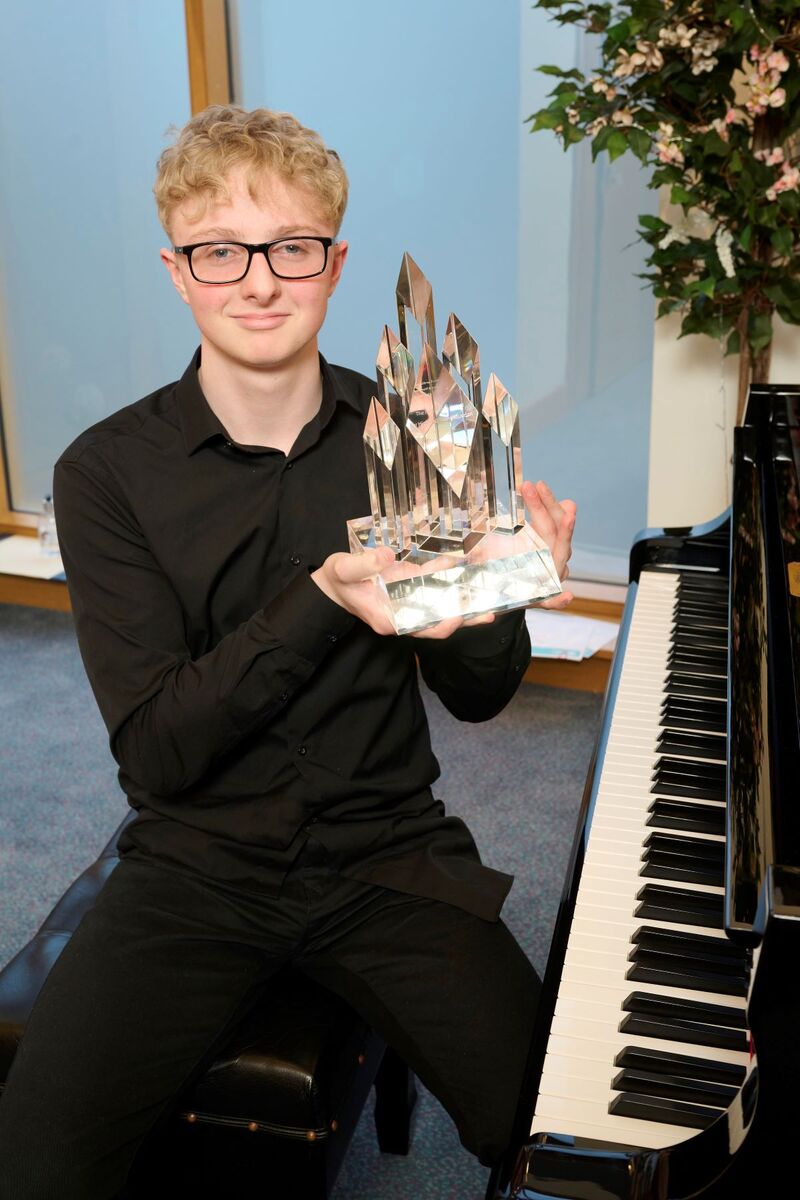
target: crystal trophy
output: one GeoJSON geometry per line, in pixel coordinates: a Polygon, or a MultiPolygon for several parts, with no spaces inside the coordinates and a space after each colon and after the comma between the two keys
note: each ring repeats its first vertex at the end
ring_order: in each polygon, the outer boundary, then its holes
{"type": "Polygon", "coordinates": [[[396,291],[400,337],[385,325],[377,356],[377,395],[372,398],[363,434],[371,514],[347,522],[350,550],[355,553],[381,546],[391,547],[396,558],[376,579],[397,634],[416,632],[453,616],[469,617],[523,607],[562,591],[548,544],[526,523],[521,487],[523,481],[518,406],[496,375],[491,373],[483,393],[478,344],[454,314],[449,317],[440,359],[437,354],[432,287],[408,252],[403,258],[396,291]],[[419,336],[414,359],[409,332],[414,328],[419,336]]]}

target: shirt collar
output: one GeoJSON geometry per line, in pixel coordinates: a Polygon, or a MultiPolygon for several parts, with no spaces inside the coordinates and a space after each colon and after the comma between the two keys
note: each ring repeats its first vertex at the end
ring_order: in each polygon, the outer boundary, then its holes
{"type": "MultiPolygon", "coordinates": [[[[198,348],[176,387],[177,406],[187,455],[191,455],[202,445],[214,437],[220,437],[229,441],[229,435],[205,398],[198,378],[202,350],[198,348]]],[[[361,409],[357,396],[345,388],[335,371],[320,353],[320,366],[323,384],[322,402],[318,416],[322,425],[327,424],[337,403],[344,402],[360,413],[361,409]]]]}

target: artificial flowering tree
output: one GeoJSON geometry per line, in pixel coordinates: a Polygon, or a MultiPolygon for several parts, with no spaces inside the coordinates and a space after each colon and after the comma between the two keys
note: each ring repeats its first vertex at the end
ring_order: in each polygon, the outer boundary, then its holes
{"type": "Polygon", "coordinates": [[[533,130],[553,129],[566,148],[590,138],[593,159],[604,150],[612,161],[629,150],[650,169],[649,187],[664,187],[681,214],[675,221],[642,214],[637,233],[649,245],[646,278],[658,300],[657,315],[680,313],[682,335],[704,333],[722,341],[727,354],[739,354],[739,400],[736,423],[741,423],[748,382],[768,382],[774,313],[790,324],[800,323],[800,0],[766,0],[738,3],[731,0],[632,0],[628,3],[579,3],[574,0],[538,0],[534,7],[548,10],[559,23],[579,26],[598,37],[598,66],[589,78],[580,71],[547,64],[537,69],[558,79],[549,105],[529,118],[533,130]]]}

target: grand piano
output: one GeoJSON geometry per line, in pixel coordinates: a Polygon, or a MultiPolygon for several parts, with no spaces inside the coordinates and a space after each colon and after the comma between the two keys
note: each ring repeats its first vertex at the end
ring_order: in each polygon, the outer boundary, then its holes
{"type": "Polygon", "coordinates": [[[486,1200],[686,1200],[728,1200],[785,1194],[777,1180],[795,1175],[800,1142],[800,492],[800,387],[752,386],[743,427],[735,429],[732,505],[719,519],[693,528],[646,530],[632,547],[628,594],[545,977],[511,1150],[490,1179],[486,1200]]]}

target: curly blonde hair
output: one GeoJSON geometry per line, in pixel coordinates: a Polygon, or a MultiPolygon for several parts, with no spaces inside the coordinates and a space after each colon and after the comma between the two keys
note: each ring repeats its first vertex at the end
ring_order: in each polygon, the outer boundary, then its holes
{"type": "Polygon", "coordinates": [[[230,197],[228,181],[231,171],[243,166],[250,196],[256,200],[264,186],[264,172],[271,172],[309,194],[323,216],[330,219],[338,233],[347,203],[348,187],[347,176],[337,153],[327,147],[318,133],[304,126],[292,114],[260,108],[249,111],[237,105],[211,105],[196,115],[178,132],[175,142],[160,154],[154,190],[159,218],[166,233],[171,237],[170,220],[176,208],[190,200],[190,220],[200,218],[210,202],[223,202],[230,197]]]}

